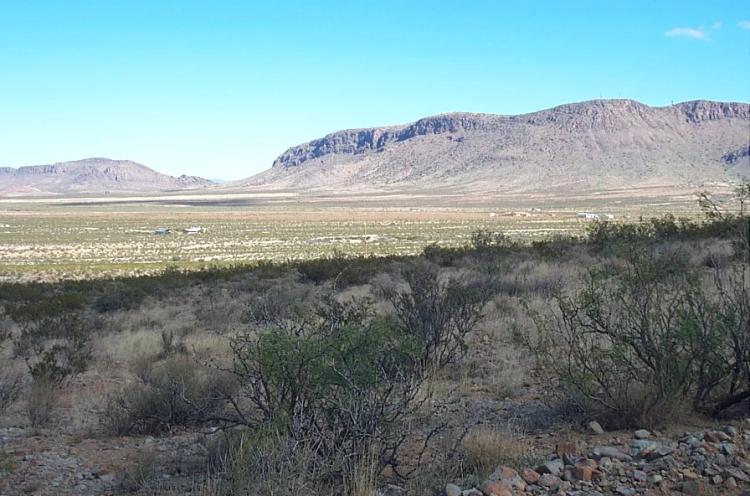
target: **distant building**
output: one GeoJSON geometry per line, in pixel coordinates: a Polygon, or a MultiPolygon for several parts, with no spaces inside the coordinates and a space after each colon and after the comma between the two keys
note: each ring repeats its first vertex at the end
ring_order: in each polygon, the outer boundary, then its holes
{"type": "Polygon", "coordinates": [[[171,233],[171,229],[169,228],[163,227],[159,227],[154,230],[154,234],[157,235],[166,235],[171,233]]]}
{"type": "Polygon", "coordinates": [[[199,233],[204,232],[203,228],[199,226],[193,226],[195,227],[190,227],[183,229],[184,232],[188,234],[195,234],[199,233]]]}
{"type": "Polygon", "coordinates": [[[599,214],[588,212],[579,212],[575,215],[577,219],[589,221],[600,220],[601,218],[599,214]]]}

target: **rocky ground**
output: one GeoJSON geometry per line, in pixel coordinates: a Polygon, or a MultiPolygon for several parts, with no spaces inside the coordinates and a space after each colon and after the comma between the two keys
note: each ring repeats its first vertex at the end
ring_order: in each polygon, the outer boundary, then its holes
{"type": "Polygon", "coordinates": [[[192,485],[194,475],[198,476],[204,471],[205,449],[198,436],[189,434],[166,437],[80,439],[73,436],[49,435],[38,435],[24,429],[8,428],[0,430],[0,495],[104,495],[123,494],[156,487],[184,488],[186,493],[192,485]]]}
{"type": "MultiPolygon", "coordinates": [[[[640,430],[630,433],[607,433],[595,422],[589,423],[588,431],[559,442],[562,437],[555,434],[535,435],[534,447],[551,451],[545,463],[519,470],[501,465],[482,483],[474,487],[455,480],[445,485],[444,496],[497,496],[532,495],[581,496],[613,495],[621,496],[686,494],[691,496],[710,495],[750,495],[750,420],[716,428],[681,433],[640,430]]],[[[205,469],[207,458],[205,436],[185,433],[162,438],[138,437],[81,439],[74,436],[42,435],[20,428],[0,429],[0,495],[108,495],[132,493],[157,488],[170,488],[173,494],[188,494],[205,469]]],[[[399,486],[391,485],[382,489],[379,496],[397,496],[403,493],[399,486]]]]}
{"type": "Polygon", "coordinates": [[[640,494],[687,494],[693,496],[716,494],[750,495],[750,421],[742,424],[725,426],[719,429],[684,433],[676,437],[641,429],[626,437],[609,437],[595,421],[588,425],[592,435],[588,441],[584,436],[575,443],[558,444],[546,463],[518,471],[510,467],[499,466],[480,487],[463,487],[454,483],[446,484],[445,496],[508,496],[520,494],[574,496],[614,495],[621,496],[634,496],[640,494]]]}

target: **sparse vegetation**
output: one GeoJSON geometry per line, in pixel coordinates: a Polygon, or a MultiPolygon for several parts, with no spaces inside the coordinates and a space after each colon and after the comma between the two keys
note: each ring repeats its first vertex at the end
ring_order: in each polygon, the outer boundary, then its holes
{"type": "Polygon", "coordinates": [[[2,359],[10,365],[0,373],[0,417],[43,433],[85,436],[93,432],[105,444],[110,437],[158,446],[160,455],[127,465],[116,477],[121,489],[148,494],[178,494],[187,487],[202,494],[367,494],[391,482],[414,494],[434,494],[453,479],[477,486],[501,465],[519,470],[545,463],[550,448],[542,435],[564,428],[566,436],[594,418],[607,429],[652,426],[687,413],[711,419],[746,407],[750,392],[749,276],[745,216],[730,215],[704,198],[710,216],[703,222],[666,217],[629,224],[589,223],[587,237],[562,236],[528,243],[485,226],[453,245],[432,244],[418,254],[375,257],[340,253],[308,261],[292,260],[189,272],[174,268],[144,277],[0,285],[2,359]],[[180,441],[201,467],[200,471],[171,452],[180,441]],[[207,435],[208,457],[193,446],[207,435]]]}

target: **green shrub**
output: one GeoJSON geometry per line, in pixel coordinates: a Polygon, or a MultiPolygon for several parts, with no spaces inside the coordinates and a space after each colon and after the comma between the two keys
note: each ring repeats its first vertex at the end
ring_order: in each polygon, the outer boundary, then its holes
{"type": "Polygon", "coordinates": [[[59,385],[67,379],[86,370],[92,357],[92,347],[89,329],[76,314],[65,313],[54,317],[46,317],[38,321],[26,325],[14,340],[14,355],[24,358],[32,376],[36,380],[59,385]]]}
{"type": "Polygon", "coordinates": [[[421,402],[415,397],[423,378],[419,362],[422,343],[414,336],[403,333],[386,321],[373,315],[368,302],[358,301],[344,305],[331,298],[317,308],[316,318],[296,325],[270,326],[253,333],[241,334],[231,341],[235,359],[235,372],[242,386],[241,393],[256,408],[242,412],[242,422],[255,427],[273,426],[295,441],[314,447],[315,455],[327,463],[327,477],[342,480],[372,447],[377,445],[379,468],[391,463],[403,439],[396,426],[421,402]]]}
{"type": "Polygon", "coordinates": [[[399,450],[411,431],[409,420],[430,398],[421,387],[431,371],[453,361],[465,346],[464,337],[477,325],[482,307],[489,294],[487,285],[456,280],[440,282],[434,267],[407,268],[404,275],[410,286],[409,297],[402,292],[389,293],[399,303],[395,319],[376,315],[370,300],[354,299],[343,304],[331,294],[290,311],[286,306],[263,305],[251,312],[258,327],[256,331],[238,334],[231,342],[235,360],[233,371],[241,386],[237,396],[250,402],[253,407],[237,408],[238,421],[256,430],[271,430],[308,451],[317,477],[334,487],[364,487],[370,468],[377,475],[387,466],[398,467],[399,450]],[[439,317],[427,327],[417,325],[416,318],[421,311],[425,316],[436,309],[432,305],[439,305],[439,317]]]}
{"type": "Polygon", "coordinates": [[[582,289],[571,295],[557,295],[553,312],[546,314],[532,314],[538,331],[537,338],[521,337],[536,355],[543,369],[582,399],[599,419],[615,427],[628,427],[655,423],[691,400],[694,407],[704,409],[715,407],[719,397],[727,397],[726,391],[737,391],[747,376],[748,337],[738,352],[737,340],[747,329],[747,290],[739,296],[726,297],[677,259],[638,249],[617,268],[610,266],[605,270],[591,270],[582,289]]]}
{"type": "Polygon", "coordinates": [[[92,305],[95,311],[102,313],[106,313],[121,310],[130,310],[139,306],[143,301],[146,295],[145,291],[141,288],[136,286],[130,286],[123,282],[115,282],[106,288],[106,292],[98,296],[92,305]]]}

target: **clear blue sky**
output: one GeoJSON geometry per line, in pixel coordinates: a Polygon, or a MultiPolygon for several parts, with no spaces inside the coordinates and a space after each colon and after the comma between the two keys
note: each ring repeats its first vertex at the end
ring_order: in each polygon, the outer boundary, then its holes
{"type": "Polygon", "coordinates": [[[0,0],[0,166],[30,165],[95,156],[132,159],[173,175],[183,173],[230,179],[246,177],[269,167],[273,159],[288,147],[339,129],[403,123],[440,112],[467,111],[514,114],[592,98],[633,98],[655,106],[691,99],[750,101],[750,7],[746,1],[484,1],[450,2],[411,0],[346,1],[251,1],[65,0],[0,0]]]}

